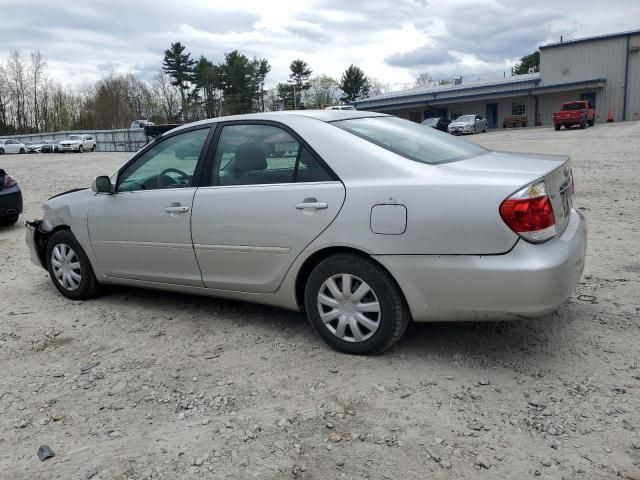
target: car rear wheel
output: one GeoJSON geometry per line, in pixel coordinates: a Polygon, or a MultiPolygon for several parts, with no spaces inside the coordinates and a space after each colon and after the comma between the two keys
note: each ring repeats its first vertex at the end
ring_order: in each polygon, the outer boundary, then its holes
{"type": "Polygon", "coordinates": [[[94,296],[98,291],[98,284],[89,261],[84,251],[71,232],[67,230],[60,230],[52,235],[47,244],[46,255],[47,267],[52,281],[58,290],[66,297],[76,300],[82,300],[94,296]]]}
{"type": "Polygon", "coordinates": [[[313,327],[328,344],[339,351],[352,354],[380,354],[398,342],[406,330],[409,320],[409,313],[400,290],[391,276],[379,265],[371,260],[361,256],[346,253],[331,256],[319,263],[310,274],[305,290],[305,306],[308,317],[313,327]]]}
{"type": "Polygon", "coordinates": [[[96,150],[96,145],[93,145],[91,149],[91,152],[95,152],[96,150]]]}

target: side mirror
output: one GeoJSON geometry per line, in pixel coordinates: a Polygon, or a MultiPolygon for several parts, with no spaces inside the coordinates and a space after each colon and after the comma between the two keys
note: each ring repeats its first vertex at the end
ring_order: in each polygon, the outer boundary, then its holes
{"type": "Polygon", "coordinates": [[[107,176],[99,176],[94,178],[92,182],[92,190],[97,193],[112,193],[112,184],[110,178],[107,176]]]}

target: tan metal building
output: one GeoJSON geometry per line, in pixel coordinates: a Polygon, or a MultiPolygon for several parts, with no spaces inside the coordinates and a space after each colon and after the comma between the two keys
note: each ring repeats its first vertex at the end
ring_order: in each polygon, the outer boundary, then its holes
{"type": "Polygon", "coordinates": [[[490,128],[499,128],[511,117],[525,117],[528,125],[552,125],[552,113],[557,110],[562,102],[585,99],[591,102],[596,110],[596,122],[605,122],[610,114],[614,121],[629,120],[640,120],[640,30],[637,30],[548,44],[540,47],[540,72],[523,75],[512,76],[488,82],[464,83],[400,91],[353,102],[357,109],[385,112],[418,122],[431,117],[446,116],[453,119],[462,114],[478,114],[486,117],[490,128]]]}

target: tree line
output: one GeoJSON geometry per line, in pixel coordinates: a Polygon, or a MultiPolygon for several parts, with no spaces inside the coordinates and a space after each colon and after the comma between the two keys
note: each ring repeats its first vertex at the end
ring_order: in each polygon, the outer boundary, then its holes
{"type": "Polygon", "coordinates": [[[224,59],[216,63],[202,56],[195,60],[181,43],[177,41],[165,51],[161,69],[151,80],[143,80],[132,74],[108,74],[96,82],[66,87],[48,76],[46,59],[38,50],[26,55],[19,51],[11,51],[8,58],[0,67],[0,135],[20,134],[82,129],[106,129],[127,128],[133,120],[144,119],[159,123],[180,123],[226,115],[293,109],[318,108],[343,103],[387,92],[377,79],[367,77],[359,66],[350,65],[338,80],[326,75],[314,75],[310,66],[302,58],[291,61],[288,80],[268,88],[264,87],[272,66],[266,58],[250,58],[237,50],[224,54],[224,59]]]}

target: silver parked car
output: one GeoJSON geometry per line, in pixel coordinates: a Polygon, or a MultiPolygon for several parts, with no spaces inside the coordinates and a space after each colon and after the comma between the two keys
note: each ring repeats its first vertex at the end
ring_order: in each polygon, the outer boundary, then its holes
{"type": "Polygon", "coordinates": [[[487,120],[479,115],[464,115],[459,117],[448,125],[448,132],[452,134],[467,134],[484,133],[487,129],[487,120]]]}
{"type": "Polygon", "coordinates": [[[120,284],[238,299],[306,311],[309,320],[324,340],[341,351],[361,354],[382,352],[400,339],[410,321],[515,319],[543,315],[559,306],[575,288],[583,269],[586,244],[586,223],[581,214],[572,208],[573,181],[568,157],[494,152],[425,126],[383,114],[357,111],[321,110],[266,113],[217,118],[182,126],[166,133],[142,149],[113,175],[96,177],[92,187],[51,197],[44,205],[44,219],[27,223],[27,240],[34,262],[47,269],[56,288],[68,298],[83,299],[94,295],[101,284],[120,284]]]}

